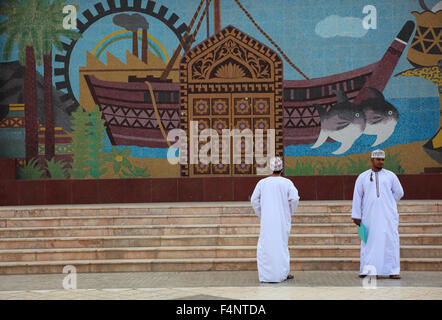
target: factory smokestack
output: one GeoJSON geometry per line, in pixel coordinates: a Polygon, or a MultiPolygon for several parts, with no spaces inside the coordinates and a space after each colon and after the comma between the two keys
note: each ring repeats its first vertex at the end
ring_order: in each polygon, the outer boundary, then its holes
{"type": "Polygon", "coordinates": [[[137,33],[140,28],[146,33],[145,37],[142,41],[142,58],[147,64],[147,30],[149,27],[147,20],[141,15],[136,13],[131,15],[129,14],[119,14],[113,17],[113,23],[128,30],[132,32],[132,52],[135,56],[139,57],[138,48],[138,35],[137,33]]]}
{"type": "Polygon", "coordinates": [[[138,57],[138,36],[137,31],[132,31],[132,52],[134,56],[138,57]]]}
{"type": "Polygon", "coordinates": [[[148,62],[148,39],[147,28],[143,28],[142,31],[142,61],[147,64],[148,62]]]}

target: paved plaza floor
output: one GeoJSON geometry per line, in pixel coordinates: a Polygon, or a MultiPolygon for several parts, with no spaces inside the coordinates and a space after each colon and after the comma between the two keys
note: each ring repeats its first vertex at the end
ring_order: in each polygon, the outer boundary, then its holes
{"type": "Polygon", "coordinates": [[[76,289],[64,290],[63,281],[68,274],[32,275],[0,275],[0,300],[115,300],[172,300],[176,299],[197,300],[214,300],[223,299],[246,300],[364,300],[401,300],[405,299],[418,300],[442,300],[442,272],[401,272],[401,280],[383,279],[378,279],[369,286],[360,279],[357,272],[341,271],[300,271],[294,272],[295,278],[281,283],[259,283],[256,271],[211,271],[207,272],[142,272],[120,273],[82,273],[76,274],[76,289]]]}

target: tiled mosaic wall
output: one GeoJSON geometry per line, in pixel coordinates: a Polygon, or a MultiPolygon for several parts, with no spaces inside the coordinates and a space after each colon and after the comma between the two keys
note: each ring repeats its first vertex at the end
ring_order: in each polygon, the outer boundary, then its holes
{"type": "MultiPolygon", "coordinates": [[[[167,156],[177,157],[178,151],[170,152],[173,141],[165,141],[172,129],[181,129],[189,135],[190,122],[198,119],[205,129],[275,129],[276,152],[285,158],[285,175],[326,175],[357,174],[369,168],[369,152],[379,148],[387,151],[386,167],[397,173],[417,174],[442,171],[441,93],[442,79],[442,1],[432,0],[341,0],[337,1],[319,0],[304,1],[292,0],[185,0],[106,0],[26,1],[1,1],[0,32],[0,157],[17,159],[17,179],[82,179],[252,175],[256,173],[256,159],[249,165],[201,165],[189,166],[169,163],[167,156]],[[199,7],[192,31],[199,28],[194,39],[185,41],[186,31],[199,7]],[[220,12],[220,20],[216,19],[215,11],[220,12]],[[179,47],[181,40],[186,52],[179,47]],[[178,48],[180,55],[173,57],[178,48]]],[[[244,159],[248,147],[244,144],[240,152],[244,159]]]]}

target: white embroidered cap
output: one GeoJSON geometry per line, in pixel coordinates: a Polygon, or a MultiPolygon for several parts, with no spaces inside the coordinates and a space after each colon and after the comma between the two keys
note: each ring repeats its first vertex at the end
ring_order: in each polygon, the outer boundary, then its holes
{"type": "Polygon", "coordinates": [[[385,152],[382,150],[379,149],[372,151],[371,156],[371,158],[381,158],[385,159],[385,152]]]}
{"type": "Polygon", "coordinates": [[[274,157],[270,159],[269,165],[271,170],[274,171],[281,171],[283,168],[283,162],[281,158],[277,157],[274,157]]]}

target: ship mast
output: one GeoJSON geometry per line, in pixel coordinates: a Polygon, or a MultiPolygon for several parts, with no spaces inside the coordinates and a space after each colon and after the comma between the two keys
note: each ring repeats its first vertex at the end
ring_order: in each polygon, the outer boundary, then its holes
{"type": "Polygon", "coordinates": [[[206,0],[206,26],[207,36],[207,40],[210,36],[210,29],[209,12],[209,0],[206,0]]]}
{"type": "Polygon", "coordinates": [[[143,28],[142,31],[142,61],[146,64],[148,64],[148,30],[147,28],[143,28]]]}
{"type": "Polygon", "coordinates": [[[214,34],[216,34],[220,32],[221,28],[221,13],[220,4],[221,0],[214,0],[214,34]]]}

